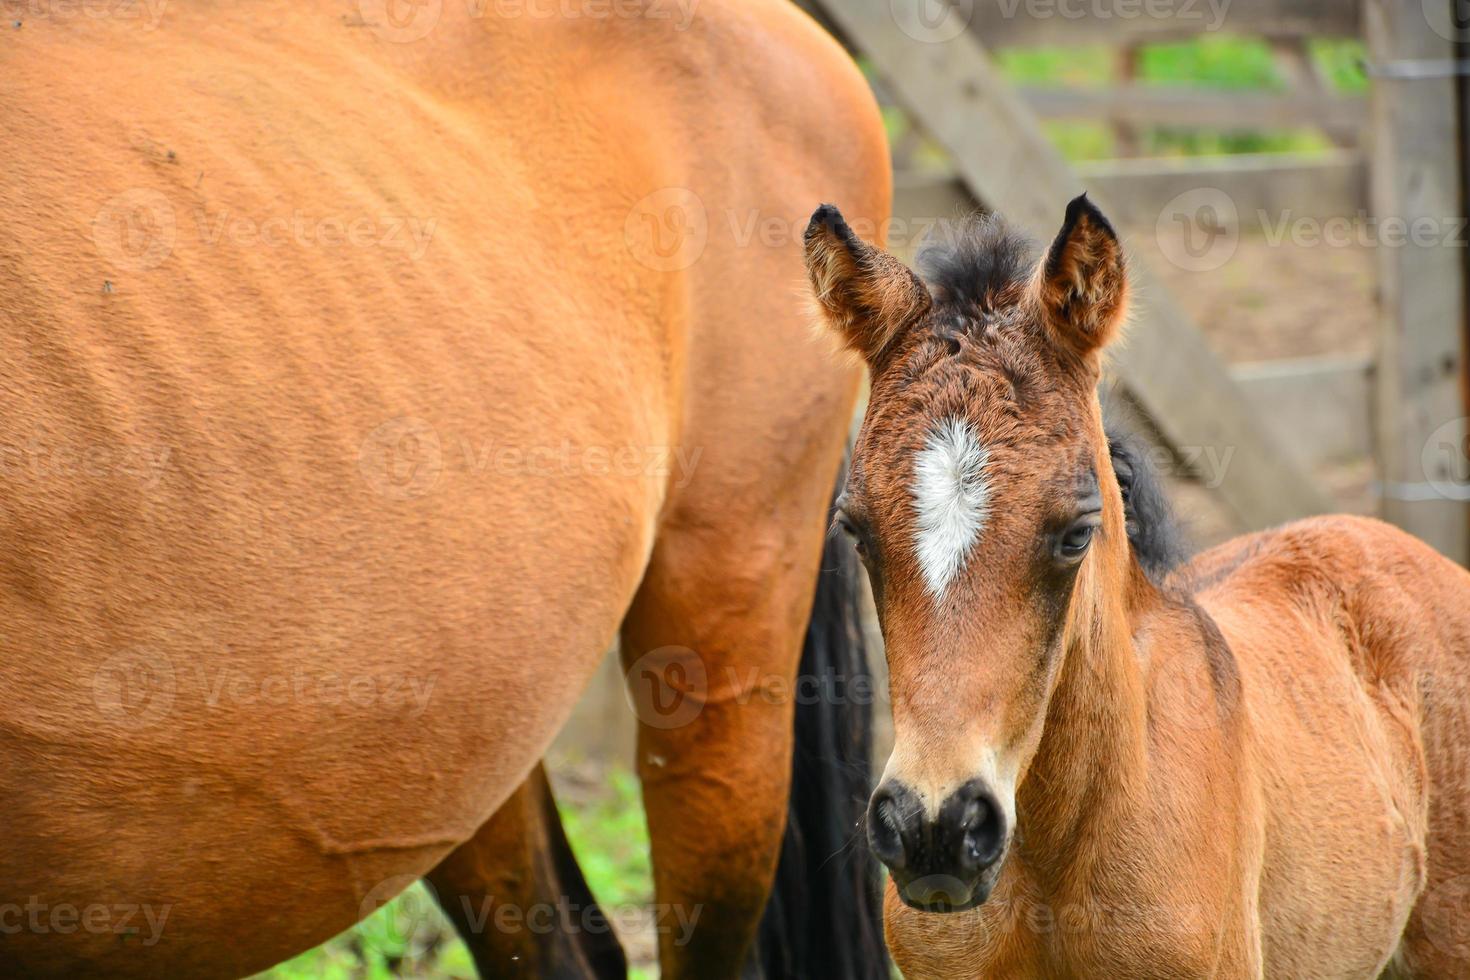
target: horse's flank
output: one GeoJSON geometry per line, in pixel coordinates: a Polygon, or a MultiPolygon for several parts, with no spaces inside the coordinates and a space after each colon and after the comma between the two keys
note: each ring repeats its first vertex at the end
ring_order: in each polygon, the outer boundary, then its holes
{"type": "MultiPolygon", "coordinates": [[[[0,504],[0,795],[6,810],[0,900],[170,909],[162,942],[126,941],[110,929],[5,935],[0,960],[33,975],[89,963],[110,974],[202,976],[254,972],[343,929],[474,833],[538,760],[623,620],[650,563],[679,569],[691,608],[712,610],[742,545],[770,610],[724,638],[732,656],[769,655],[760,671],[791,671],[820,551],[821,515],[837,466],[856,377],[810,337],[798,309],[799,242],[741,238],[751,218],[795,221],[812,200],[839,194],[876,222],[889,206],[882,130],[862,80],[834,45],[784,3],[705,3],[685,27],[646,18],[472,17],[479,5],[446,3],[423,38],[400,38],[346,4],[171,5],[156,32],[118,18],[36,18],[7,33],[1,111],[6,120],[0,428],[9,453],[0,504]]],[[[731,857],[730,934],[708,953],[735,971],[769,883],[785,798],[789,705],[728,731],[748,760],[769,759],[747,790],[754,804],[701,828],[711,852],[731,857]]],[[[683,627],[645,584],[644,618],[683,627]]],[[[691,872],[662,878],[660,889],[706,884],[691,872]]]]}

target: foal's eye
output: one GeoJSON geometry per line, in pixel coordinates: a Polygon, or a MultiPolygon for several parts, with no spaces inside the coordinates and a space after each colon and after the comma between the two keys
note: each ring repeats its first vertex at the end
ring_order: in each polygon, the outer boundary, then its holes
{"type": "Polygon", "coordinates": [[[1070,526],[1063,534],[1058,542],[1059,557],[1065,562],[1073,562],[1080,559],[1086,552],[1090,544],[1097,526],[1094,518],[1085,518],[1070,526]]]}
{"type": "Polygon", "coordinates": [[[838,526],[853,544],[856,554],[864,561],[868,561],[868,553],[865,541],[865,537],[844,511],[838,511],[835,516],[835,520],[838,526]]]}

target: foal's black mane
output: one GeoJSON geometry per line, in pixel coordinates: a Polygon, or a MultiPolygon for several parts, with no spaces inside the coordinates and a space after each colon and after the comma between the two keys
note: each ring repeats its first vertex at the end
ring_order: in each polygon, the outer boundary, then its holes
{"type": "Polygon", "coordinates": [[[1130,434],[1110,426],[1107,434],[1113,466],[1123,497],[1127,532],[1132,552],[1147,575],[1156,582],[1160,582],[1175,568],[1187,559],[1188,551],[1161,481],[1140,441],[1130,434]]]}
{"type": "MultiPolygon", "coordinates": [[[[921,247],[917,259],[919,272],[941,305],[988,310],[999,294],[1029,278],[1037,260],[1038,248],[1033,240],[1010,226],[998,213],[977,213],[957,221],[938,224],[921,247]]],[[[1130,433],[1109,424],[1108,439],[1114,469],[1123,493],[1129,540],[1134,555],[1150,578],[1159,581],[1189,557],[1161,482],[1148,458],[1145,446],[1130,433]]]]}

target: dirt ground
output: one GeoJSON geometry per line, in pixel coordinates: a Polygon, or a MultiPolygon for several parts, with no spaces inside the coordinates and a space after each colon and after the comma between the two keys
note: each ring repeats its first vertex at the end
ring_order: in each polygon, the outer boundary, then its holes
{"type": "MultiPolygon", "coordinates": [[[[1152,227],[1125,229],[1124,234],[1131,255],[1143,262],[1190,316],[1218,355],[1231,364],[1323,356],[1370,356],[1374,351],[1376,327],[1376,257],[1371,249],[1354,243],[1345,246],[1273,244],[1262,233],[1242,233],[1230,259],[1217,269],[1191,272],[1168,260],[1152,227]]],[[[1170,480],[1171,497],[1192,544],[1203,548],[1228,538],[1236,531],[1228,514],[1205,488],[1186,480],[1170,480]]],[[[1372,492],[1373,460],[1362,458],[1319,467],[1314,474],[1343,512],[1374,513],[1377,507],[1372,492]]]]}
{"type": "Polygon", "coordinates": [[[1165,259],[1153,228],[1133,228],[1124,232],[1130,252],[1142,260],[1194,319],[1215,351],[1231,363],[1326,355],[1371,355],[1376,322],[1375,255],[1371,249],[1355,244],[1345,246],[1273,244],[1260,234],[1242,233],[1232,257],[1216,270],[1188,271],[1165,259]]]}

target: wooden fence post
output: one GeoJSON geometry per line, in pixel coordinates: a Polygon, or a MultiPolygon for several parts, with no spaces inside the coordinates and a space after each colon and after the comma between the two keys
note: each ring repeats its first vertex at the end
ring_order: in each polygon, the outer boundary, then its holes
{"type": "Polygon", "coordinates": [[[1442,0],[1442,18],[1435,18],[1435,4],[1397,0],[1366,0],[1363,11],[1372,80],[1370,186],[1379,274],[1380,318],[1375,424],[1384,516],[1464,565],[1470,557],[1470,510],[1465,391],[1465,238],[1456,54],[1452,28],[1454,0],[1442,0]]]}

